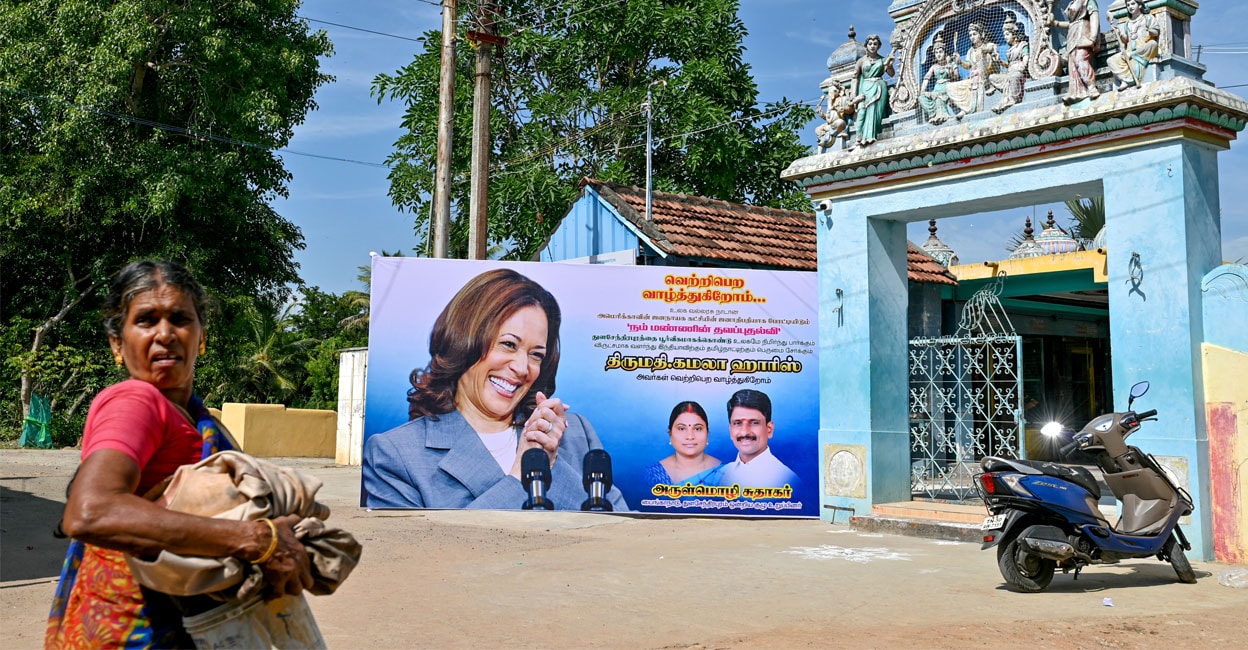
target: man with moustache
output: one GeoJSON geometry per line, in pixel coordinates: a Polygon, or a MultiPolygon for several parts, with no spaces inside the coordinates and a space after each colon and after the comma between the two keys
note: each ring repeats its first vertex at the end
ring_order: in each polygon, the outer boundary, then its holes
{"type": "Polygon", "coordinates": [[[798,476],[769,450],[769,441],[774,432],[771,401],[765,393],[750,388],[735,392],[727,404],[730,436],[739,453],[735,461],[726,465],[722,480],[725,485],[737,484],[743,487],[796,487],[798,476]]]}

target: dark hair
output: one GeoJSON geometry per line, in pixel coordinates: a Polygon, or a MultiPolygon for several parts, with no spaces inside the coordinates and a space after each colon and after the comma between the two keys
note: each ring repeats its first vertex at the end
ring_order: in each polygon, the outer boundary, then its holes
{"type": "Polygon", "coordinates": [[[104,329],[108,335],[120,338],[130,303],[139,294],[166,285],[176,288],[191,299],[201,326],[205,324],[207,311],[212,307],[212,301],[203,288],[194,278],[188,269],[174,262],[161,260],[142,260],[128,264],[116,273],[111,280],[108,294],[101,309],[104,329]]]}
{"type": "Polygon", "coordinates": [[[670,431],[676,420],[679,416],[685,413],[693,413],[702,419],[704,423],[709,423],[708,417],[703,407],[698,403],[694,401],[682,401],[674,407],[669,418],[668,430],[670,431]]]}
{"type": "Polygon", "coordinates": [[[765,393],[751,389],[742,389],[733,394],[727,403],[727,412],[730,420],[735,407],[744,407],[760,411],[764,416],[767,422],[772,422],[772,407],[770,399],[765,393]]]}
{"type": "Polygon", "coordinates": [[[537,391],[553,395],[559,359],[559,331],[562,315],[556,299],[539,284],[519,273],[508,269],[496,269],[476,276],[457,292],[438,317],[430,335],[429,349],[431,360],[427,367],[413,370],[408,379],[412,386],[407,393],[410,420],[425,416],[437,416],[454,410],[459,379],[466,371],[485,357],[504,322],[524,307],[539,307],[544,311],[547,321],[546,355],[541,362],[539,376],[521,402],[513,416],[516,422],[526,419],[535,407],[537,391]]]}

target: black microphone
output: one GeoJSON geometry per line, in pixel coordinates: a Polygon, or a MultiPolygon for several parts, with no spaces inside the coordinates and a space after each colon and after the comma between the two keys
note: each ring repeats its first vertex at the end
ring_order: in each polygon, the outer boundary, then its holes
{"type": "Polygon", "coordinates": [[[590,497],[582,504],[581,511],[598,511],[613,512],[613,507],[604,495],[612,488],[613,481],[610,455],[603,449],[592,449],[585,455],[583,463],[583,485],[590,497]]]}
{"type": "Polygon", "coordinates": [[[528,450],[522,455],[521,480],[529,495],[522,507],[525,510],[539,509],[554,510],[554,504],[544,495],[551,482],[551,471],[548,456],[544,450],[539,448],[533,448],[528,450]]]}

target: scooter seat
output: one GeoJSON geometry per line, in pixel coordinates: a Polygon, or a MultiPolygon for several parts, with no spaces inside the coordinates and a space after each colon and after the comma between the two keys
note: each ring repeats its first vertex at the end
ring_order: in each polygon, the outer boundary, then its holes
{"type": "Polygon", "coordinates": [[[988,472],[1005,472],[1012,469],[1011,465],[1025,465],[1048,477],[1059,478],[1075,484],[1091,493],[1093,499],[1101,500],[1101,486],[1096,481],[1091,472],[1079,465],[1064,465],[1056,463],[1048,463],[1041,460],[1028,460],[997,458],[985,458],[984,468],[988,472]]]}

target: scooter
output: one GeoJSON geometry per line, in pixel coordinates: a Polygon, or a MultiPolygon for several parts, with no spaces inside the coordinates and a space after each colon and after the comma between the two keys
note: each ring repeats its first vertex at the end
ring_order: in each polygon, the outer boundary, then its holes
{"type": "MultiPolygon", "coordinates": [[[[1148,391],[1148,381],[1132,386],[1126,412],[1108,413],[1091,420],[1059,453],[1061,459],[1076,449],[1092,454],[1114,496],[1121,502],[1119,522],[1111,526],[1098,507],[1102,489],[1090,471],[1082,466],[987,456],[981,462],[982,473],[976,475],[976,486],[991,515],[983,522],[983,550],[996,547],[998,566],[1006,582],[1018,592],[1040,592],[1049,586],[1058,567],[1065,573],[1074,570],[1076,581],[1081,570],[1089,565],[1117,563],[1121,560],[1154,556],[1171,564],[1182,583],[1193,583],[1197,580],[1184,552],[1192,547],[1178,525],[1180,518],[1193,512],[1192,498],[1151,456],[1124,442],[1144,421],[1156,420],[1156,409],[1137,413],[1131,410],[1132,403],[1148,391]]],[[[1062,425],[1052,422],[1041,429],[1047,436],[1062,435],[1062,425]]]]}

